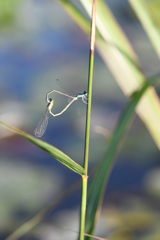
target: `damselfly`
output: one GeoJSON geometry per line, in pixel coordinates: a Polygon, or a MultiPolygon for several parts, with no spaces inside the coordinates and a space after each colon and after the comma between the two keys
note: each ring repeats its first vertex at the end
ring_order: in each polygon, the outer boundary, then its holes
{"type": "Polygon", "coordinates": [[[88,95],[86,91],[82,92],[84,93],[79,93],[75,96],[71,96],[62,92],[56,90],[52,90],[46,94],[46,100],[48,104],[44,114],[43,116],[39,122],[35,130],[34,129],[34,133],[36,137],[40,137],[44,134],[48,124],[48,113],[49,113],[54,117],[58,116],[65,112],[73,102],[81,98],[84,103],[87,104],[88,99],[88,95]],[[49,95],[54,92],[67,97],[70,98],[71,98],[71,100],[62,111],[56,114],[55,114],[51,111],[54,103],[54,100],[51,98],[49,98],[49,95]]]}

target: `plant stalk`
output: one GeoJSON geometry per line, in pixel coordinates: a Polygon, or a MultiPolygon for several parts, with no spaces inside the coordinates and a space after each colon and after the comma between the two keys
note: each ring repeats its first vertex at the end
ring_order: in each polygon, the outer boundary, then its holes
{"type": "Polygon", "coordinates": [[[90,129],[91,108],[92,94],[93,71],[94,59],[94,54],[95,38],[96,18],[96,0],[93,0],[92,17],[91,31],[90,46],[89,66],[88,83],[88,100],[86,116],[86,123],[85,142],[84,161],[84,169],[86,173],[86,175],[83,175],[82,178],[82,186],[81,205],[80,225],[79,237],[79,240],[84,240],[85,226],[86,205],[87,201],[87,194],[88,170],[89,147],[90,129]]]}

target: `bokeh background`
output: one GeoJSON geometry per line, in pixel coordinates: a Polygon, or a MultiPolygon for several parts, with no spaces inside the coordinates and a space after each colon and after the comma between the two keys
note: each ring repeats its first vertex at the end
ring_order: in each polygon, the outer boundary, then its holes
{"type": "MultiPolygon", "coordinates": [[[[46,105],[45,96],[48,91],[55,89],[73,95],[87,89],[89,50],[89,39],[73,21],[57,1],[31,0],[17,0],[7,1],[0,0],[0,119],[31,134],[45,111],[46,105]],[[60,80],[57,84],[56,78],[60,80]]],[[[160,169],[159,152],[147,130],[139,118],[135,116],[110,177],[103,203],[103,209],[95,235],[117,239],[160,239],[160,231],[159,227],[160,217],[160,169]]],[[[80,181],[80,177],[70,171],[40,149],[18,136],[0,127],[0,239],[3,239],[37,213],[51,202],[56,201],[58,196],[75,182],[80,181]]],[[[108,132],[112,133],[119,115],[127,100],[111,74],[96,51],[95,53],[91,131],[90,158],[90,170],[102,159],[107,143],[107,138],[101,133],[108,132]]],[[[73,104],[64,114],[56,118],[50,116],[47,129],[42,139],[58,148],[67,154],[79,164],[83,164],[86,105],[80,101],[73,104]]],[[[70,230],[78,231],[80,196],[80,187],[73,194],[57,205],[55,209],[51,210],[47,218],[21,239],[76,239],[77,233],[70,230]]],[[[145,33],[126,0],[111,0],[106,2],[132,44],[139,58],[141,67],[147,76],[157,73],[159,68],[159,61],[145,33]]],[[[64,98],[54,94],[55,104],[54,112],[56,113],[64,107],[68,100],[64,98]]]]}

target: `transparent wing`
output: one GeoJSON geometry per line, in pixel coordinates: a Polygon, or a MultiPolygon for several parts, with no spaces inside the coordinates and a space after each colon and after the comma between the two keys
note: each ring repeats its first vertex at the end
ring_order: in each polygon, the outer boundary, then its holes
{"type": "Polygon", "coordinates": [[[48,108],[46,108],[46,110],[43,116],[38,123],[36,129],[34,130],[34,134],[35,136],[41,138],[39,137],[43,137],[41,136],[45,133],[48,123],[48,117],[49,119],[48,114],[48,108]]]}
{"type": "Polygon", "coordinates": [[[88,94],[87,93],[83,95],[82,99],[83,103],[88,104],[88,94]]]}

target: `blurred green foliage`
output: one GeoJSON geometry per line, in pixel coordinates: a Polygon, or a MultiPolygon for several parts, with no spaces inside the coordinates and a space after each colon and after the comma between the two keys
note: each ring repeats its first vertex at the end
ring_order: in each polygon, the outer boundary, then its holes
{"type": "Polygon", "coordinates": [[[18,3],[21,1],[17,0],[0,0],[0,29],[3,28],[7,27],[11,25],[14,25],[15,24],[16,10],[17,12],[18,3]]]}
{"type": "Polygon", "coordinates": [[[158,0],[151,0],[147,1],[148,3],[149,9],[150,7],[150,12],[154,20],[154,23],[157,23],[155,24],[160,26],[160,16],[159,18],[160,14],[160,1],[158,0]]]}

